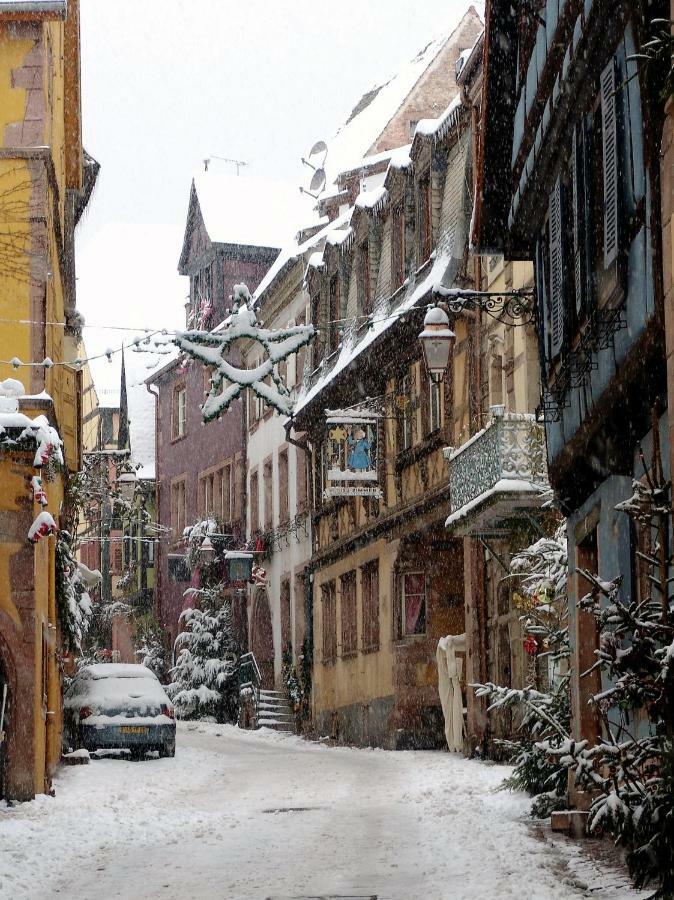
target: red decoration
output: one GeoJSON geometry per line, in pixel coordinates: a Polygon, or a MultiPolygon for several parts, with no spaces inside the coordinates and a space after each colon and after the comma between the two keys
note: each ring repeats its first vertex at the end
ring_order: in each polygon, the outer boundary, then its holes
{"type": "Polygon", "coordinates": [[[528,654],[532,655],[536,655],[539,649],[537,639],[532,635],[528,635],[523,644],[525,650],[528,654]]]}

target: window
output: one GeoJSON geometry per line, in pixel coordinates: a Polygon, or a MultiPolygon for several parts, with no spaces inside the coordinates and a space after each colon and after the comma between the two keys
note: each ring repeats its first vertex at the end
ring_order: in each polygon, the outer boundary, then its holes
{"type": "Polygon", "coordinates": [[[259,483],[257,471],[253,471],[250,477],[250,519],[251,533],[254,534],[259,531],[259,483]]]}
{"type": "Polygon", "coordinates": [[[424,573],[407,573],[402,576],[402,610],[404,635],[424,634],[426,630],[426,578],[424,573]]]}
{"type": "Polygon", "coordinates": [[[283,524],[289,521],[289,494],[288,471],[288,449],[279,452],[278,460],[279,474],[279,523],[283,524]]]}
{"type": "MultiPolygon", "coordinates": [[[[303,378],[305,363],[307,355],[307,347],[305,346],[300,348],[296,355],[296,370],[295,377],[297,382],[301,383],[303,378]]],[[[295,324],[300,325],[308,324],[307,323],[308,316],[306,312],[297,317],[295,324]]]]}
{"type": "Polygon", "coordinates": [[[273,468],[271,458],[264,463],[263,475],[264,497],[264,514],[265,530],[269,531],[273,529],[273,468]]]}
{"type": "Polygon", "coordinates": [[[544,340],[546,359],[550,362],[565,353],[579,328],[598,306],[616,306],[624,295],[624,260],[621,252],[621,229],[632,201],[630,173],[634,172],[634,161],[623,167],[621,156],[624,152],[621,134],[630,134],[629,106],[626,99],[629,88],[622,82],[626,64],[623,49],[604,69],[596,84],[596,94],[594,104],[576,123],[567,152],[567,164],[560,172],[549,197],[547,221],[537,253],[537,276],[545,311],[544,340]],[[619,179],[623,180],[625,190],[619,189],[619,179]]]}
{"type": "Polygon", "coordinates": [[[243,459],[238,458],[235,462],[233,471],[232,502],[232,521],[239,521],[244,517],[245,513],[243,506],[245,487],[245,468],[243,459]]]}
{"type": "MultiPolygon", "coordinates": [[[[323,355],[326,345],[324,337],[320,329],[314,340],[313,345],[313,366],[316,367],[323,355]]],[[[311,320],[317,327],[321,324],[320,314],[321,310],[320,293],[315,293],[311,298],[310,306],[311,320]]]]}
{"type": "Polygon", "coordinates": [[[172,402],[172,438],[176,439],[185,435],[186,431],[186,389],[184,384],[174,387],[172,402]]]}
{"type": "Polygon", "coordinates": [[[364,314],[369,314],[371,311],[370,284],[369,255],[369,250],[368,241],[366,240],[359,246],[358,255],[358,296],[360,311],[364,314]]]}
{"type": "Polygon", "coordinates": [[[356,572],[352,571],[340,578],[341,596],[341,635],[342,649],[341,656],[346,657],[357,653],[357,610],[356,587],[356,572]]]}
{"type": "Polygon", "coordinates": [[[398,413],[398,443],[400,451],[404,451],[410,449],[412,445],[412,424],[413,406],[411,384],[411,378],[409,372],[400,380],[398,393],[396,396],[396,402],[398,413]]]}
{"type": "Polygon", "coordinates": [[[223,521],[230,522],[232,518],[231,493],[231,477],[232,469],[231,465],[225,465],[221,471],[221,513],[223,521]]]}
{"type": "Polygon", "coordinates": [[[441,406],[442,388],[441,384],[433,382],[429,378],[428,382],[429,398],[429,432],[432,433],[438,430],[441,426],[441,406]]]}
{"type": "Polygon", "coordinates": [[[171,487],[171,522],[173,533],[173,537],[175,541],[180,540],[186,525],[186,481],[183,479],[173,483],[171,487]]]}
{"type": "Polygon", "coordinates": [[[168,572],[168,578],[171,583],[189,582],[191,578],[190,572],[186,562],[186,558],[183,554],[173,553],[167,554],[168,572]]]}
{"type": "Polygon", "coordinates": [[[340,287],[339,274],[335,273],[330,281],[329,294],[329,319],[327,332],[329,344],[328,349],[330,353],[338,348],[340,335],[340,321],[339,323],[341,309],[340,294],[340,287]]]}
{"type": "Polygon", "coordinates": [[[409,122],[409,134],[410,140],[413,140],[418,122],[419,121],[415,119],[411,119],[409,122]]]}
{"type": "Polygon", "coordinates": [[[296,500],[297,504],[296,513],[298,514],[307,510],[307,464],[305,451],[297,447],[295,452],[296,464],[296,500]]]}
{"type": "Polygon", "coordinates": [[[394,206],[392,216],[392,288],[395,290],[403,284],[405,277],[405,226],[404,205],[402,201],[394,206]]]}
{"type": "Polygon", "coordinates": [[[326,583],[321,586],[322,608],[322,617],[323,659],[323,664],[329,664],[335,662],[337,650],[336,627],[336,591],[335,580],[326,583]]]}
{"type": "Polygon", "coordinates": [[[298,647],[302,647],[306,636],[306,616],[305,603],[306,601],[305,592],[306,594],[304,573],[294,575],[294,599],[295,621],[295,637],[298,647]]]}
{"type": "Polygon", "coordinates": [[[379,650],[379,561],[377,560],[362,567],[361,572],[362,600],[362,639],[364,652],[379,650]]]}
{"type": "Polygon", "coordinates": [[[431,216],[430,175],[428,173],[419,179],[417,190],[417,227],[418,243],[419,263],[423,263],[430,257],[432,237],[431,216]]]}
{"type": "Polygon", "coordinates": [[[198,504],[199,516],[202,518],[207,518],[215,514],[215,502],[214,498],[215,480],[214,472],[199,477],[198,487],[198,504]]]}

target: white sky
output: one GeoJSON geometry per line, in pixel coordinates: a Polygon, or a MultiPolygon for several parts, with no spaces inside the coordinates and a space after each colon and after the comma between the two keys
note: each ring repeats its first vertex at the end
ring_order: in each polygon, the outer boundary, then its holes
{"type": "MultiPolygon", "coordinates": [[[[465,0],[281,0],[82,0],[81,20],[84,141],[87,148],[103,165],[99,182],[82,230],[85,238],[109,220],[184,224],[191,173],[211,154],[247,160],[251,176],[287,178],[299,184],[304,174],[298,160],[318,138],[329,139],[365,90],[386,79],[438,33],[455,24],[470,4],[465,0]]],[[[229,164],[214,162],[225,171],[233,171],[229,164]]]]}
{"type": "MultiPolygon", "coordinates": [[[[192,175],[209,155],[238,158],[250,164],[244,174],[307,185],[310,174],[298,161],[318,138],[328,142],[366,90],[387,80],[433,38],[454,28],[470,4],[464,0],[260,0],[81,0],[83,140],[88,151],[102,164],[98,183],[78,230],[78,306],[89,325],[173,328],[183,325],[186,282],[176,271],[192,175]]],[[[89,355],[130,342],[129,332],[87,327],[84,335],[89,355]]],[[[95,379],[101,390],[111,391],[118,383],[119,354],[114,355],[112,365],[98,364],[95,379]]],[[[214,160],[212,171],[234,174],[233,166],[214,160]]]]}

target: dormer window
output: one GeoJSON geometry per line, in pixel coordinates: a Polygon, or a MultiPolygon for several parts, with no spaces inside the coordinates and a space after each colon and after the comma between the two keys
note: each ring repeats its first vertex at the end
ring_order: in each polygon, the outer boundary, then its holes
{"type": "Polygon", "coordinates": [[[402,201],[394,206],[392,214],[392,287],[394,291],[403,284],[405,277],[405,225],[404,204],[402,201]]]}
{"type": "Polygon", "coordinates": [[[431,223],[431,205],[430,174],[428,171],[418,180],[417,191],[417,228],[419,261],[420,265],[430,257],[431,251],[432,230],[431,223]]]}
{"type": "Polygon", "coordinates": [[[329,352],[335,351],[339,345],[340,327],[340,289],[339,274],[335,273],[330,280],[329,291],[329,315],[328,328],[329,352]]]}
{"type": "Polygon", "coordinates": [[[192,319],[190,327],[205,329],[209,327],[213,309],[212,271],[214,267],[210,265],[191,276],[190,287],[192,319]]]}
{"type": "Polygon", "coordinates": [[[358,252],[358,292],[359,306],[362,314],[368,315],[372,311],[371,307],[370,284],[369,257],[369,250],[368,241],[366,240],[359,245],[358,252]]]}

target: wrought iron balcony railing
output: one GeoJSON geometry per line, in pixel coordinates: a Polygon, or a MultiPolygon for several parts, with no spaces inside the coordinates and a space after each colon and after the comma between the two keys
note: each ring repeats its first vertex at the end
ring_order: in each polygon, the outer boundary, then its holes
{"type": "Polygon", "coordinates": [[[486,506],[500,505],[495,518],[506,516],[509,509],[524,505],[549,487],[547,473],[544,431],[533,415],[505,413],[502,407],[493,407],[491,423],[459,448],[449,452],[450,515],[446,525],[451,526],[486,506]]]}

